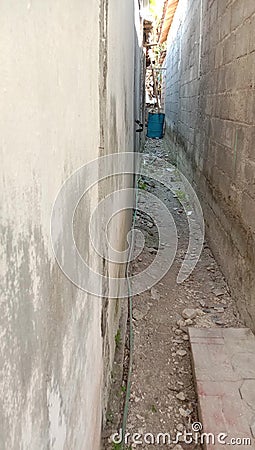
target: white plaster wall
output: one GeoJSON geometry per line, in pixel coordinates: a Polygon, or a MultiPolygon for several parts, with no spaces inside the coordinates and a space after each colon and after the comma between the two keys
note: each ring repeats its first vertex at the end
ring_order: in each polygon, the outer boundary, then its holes
{"type": "MultiPolygon", "coordinates": [[[[133,1],[123,2],[109,1],[109,29],[116,29],[109,39],[110,54],[107,77],[107,116],[104,125],[108,137],[114,135],[114,148],[110,145],[104,150],[100,149],[100,100],[99,96],[100,80],[100,9],[104,2],[84,0],[3,0],[0,4],[0,146],[1,150],[0,189],[2,197],[1,220],[1,249],[0,378],[0,450],[14,449],[95,450],[100,448],[101,421],[103,404],[104,366],[109,375],[114,351],[114,335],[119,315],[109,319],[108,336],[101,336],[102,303],[72,285],[59,269],[53,256],[50,239],[50,218],[53,202],[64,180],[77,168],[101,154],[133,149],[134,100],[133,91],[134,12],[133,1]],[[107,356],[108,364],[103,358],[103,339],[108,341],[111,357],[107,356]],[[111,105],[115,105],[116,123],[112,122],[111,105]]],[[[79,240],[86,250],[88,218],[102,193],[96,188],[83,206],[76,227],[79,240]]],[[[125,227],[117,229],[117,240],[123,241],[128,222],[124,219],[125,227]]],[[[102,261],[91,255],[93,266],[101,269],[102,261]]],[[[115,185],[109,181],[104,191],[110,192],[115,185]]],[[[114,306],[109,306],[109,317],[114,306]]]]}

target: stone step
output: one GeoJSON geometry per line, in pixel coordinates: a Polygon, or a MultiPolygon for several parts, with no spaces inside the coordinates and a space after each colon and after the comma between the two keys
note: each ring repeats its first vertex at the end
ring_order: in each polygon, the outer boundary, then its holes
{"type": "Polygon", "coordinates": [[[255,338],[251,330],[244,328],[240,329],[230,328],[223,329],[189,328],[189,336],[191,345],[194,375],[199,405],[199,415],[203,429],[202,433],[213,433],[209,442],[205,434],[203,449],[214,450],[226,448],[237,448],[242,449],[255,448],[255,338]]]}

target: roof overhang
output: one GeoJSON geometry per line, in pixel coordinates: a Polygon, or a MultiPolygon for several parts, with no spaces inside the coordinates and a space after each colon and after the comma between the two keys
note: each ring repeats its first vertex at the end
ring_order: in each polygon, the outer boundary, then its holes
{"type": "Polygon", "coordinates": [[[161,32],[160,31],[159,42],[160,44],[164,43],[167,39],[170,28],[172,24],[175,12],[178,5],[179,0],[167,0],[162,19],[161,32]]]}

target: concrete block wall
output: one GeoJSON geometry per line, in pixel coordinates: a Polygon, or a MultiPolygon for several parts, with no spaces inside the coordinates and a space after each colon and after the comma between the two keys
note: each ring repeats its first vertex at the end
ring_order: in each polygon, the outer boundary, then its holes
{"type": "Polygon", "coordinates": [[[254,251],[255,223],[255,79],[255,1],[249,0],[180,0],[168,38],[165,110],[166,114],[167,135],[169,152],[178,165],[195,185],[203,207],[206,223],[207,235],[214,253],[220,264],[235,297],[240,311],[247,323],[255,332],[255,255],[254,251]]]}
{"type": "MultiPolygon", "coordinates": [[[[80,1],[46,0],[42,2],[4,0],[0,6],[0,22],[2,38],[0,44],[0,144],[1,148],[0,189],[2,197],[1,224],[1,246],[0,381],[0,450],[53,449],[98,450],[101,446],[101,431],[115,346],[114,336],[117,330],[122,306],[119,300],[111,300],[110,281],[101,287],[102,298],[94,297],[79,289],[68,280],[59,268],[53,253],[50,236],[50,220],[53,203],[62,184],[76,169],[99,156],[114,152],[133,151],[135,144],[134,112],[137,107],[134,97],[134,48],[139,45],[134,25],[135,3],[112,0],[80,1]]],[[[82,201],[75,218],[75,236],[80,252],[85,258],[89,247],[89,218],[97,203],[117,187],[129,186],[132,180],[119,177],[118,181],[109,178],[101,186],[93,188],[88,197],[82,201]]],[[[107,253],[104,260],[91,251],[86,261],[100,273],[117,275],[123,270],[116,264],[107,264],[107,253]]],[[[118,217],[110,230],[119,246],[126,241],[126,233],[130,223],[130,213],[118,217]]],[[[98,166],[99,173],[103,168],[98,166]]]]}

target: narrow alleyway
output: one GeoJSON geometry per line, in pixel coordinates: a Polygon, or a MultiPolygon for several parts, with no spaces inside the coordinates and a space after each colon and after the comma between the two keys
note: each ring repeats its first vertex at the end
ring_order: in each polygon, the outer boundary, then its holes
{"type": "MultiPolygon", "coordinates": [[[[254,448],[255,429],[254,292],[254,235],[255,226],[254,217],[254,78],[254,45],[255,1],[185,0],[150,1],[153,18],[144,23],[144,44],[146,59],[146,99],[145,118],[148,122],[147,138],[143,152],[152,156],[148,171],[139,181],[140,194],[135,226],[144,234],[145,246],[132,265],[132,275],[143,273],[164,246],[171,260],[172,246],[159,240],[159,232],[151,214],[151,205],[142,192],[151,193],[165,205],[172,215],[178,234],[177,254],[169,271],[155,286],[141,294],[133,296],[133,307],[129,317],[134,331],[134,343],[128,326],[127,335],[118,335],[119,353],[112,375],[113,388],[109,403],[107,426],[104,435],[107,450],[142,448],[148,449],[167,448],[178,450],[201,449],[199,435],[210,433],[215,437],[224,432],[230,441],[211,443],[202,447],[208,450],[219,449],[228,444],[229,448],[254,448]],[[175,179],[176,166],[191,184],[203,210],[206,234],[201,255],[195,268],[186,280],[179,285],[176,280],[190,242],[190,224],[196,214],[185,207],[186,190],[167,189],[161,177],[153,178],[154,160],[157,171],[157,157],[169,164],[167,177],[177,186],[179,180],[175,179]],[[132,364],[131,386],[127,383],[130,360],[132,364]],[[122,428],[122,446],[118,440],[118,433],[122,428]],[[110,438],[112,432],[117,438],[114,445],[110,438]],[[187,434],[194,438],[188,443],[187,434]],[[122,370],[122,356],[124,361],[124,374],[122,370]],[[129,407],[126,425],[127,403],[129,407]]],[[[187,260],[192,261],[197,255],[193,248],[187,260]]]]}
{"type": "MultiPolygon", "coordinates": [[[[150,290],[134,297],[133,302],[134,350],[130,404],[126,432],[131,434],[127,441],[127,448],[166,448],[165,445],[154,445],[150,443],[134,444],[131,437],[136,433],[143,435],[149,433],[156,437],[158,433],[169,433],[173,441],[178,433],[192,432],[192,428],[198,420],[197,399],[194,386],[189,339],[187,334],[188,326],[208,328],[241,327],[242,323],[221,272],[212,255],[205,241],[200,259],[194,271],[184,283],[176,284],[176,278],[188,246],[188,223],[183,209],[178,199],[160,184],[144,178],[141,186],[164,201],[173,216],[178,232],[178,246],[177,257],[171,269],[161,281],[150,290]]],[[[132,266],[133,273],[140,272],[151,263],[158,248],[158,237],[156,228],[148,217],[138,211],[136,225],[145,235],[145,249],[132,266]]],[[[120,386],[115,386],[115,400],[111,400],[111,415],[108,425],[108,435],[121,427],[122,403],[120,396],[120,386]],[[118,411],[114,412],[114,403],[118,411]]],[[[168,154],[165,140],[147,140],[143,151],[167,160],[168,154]]],[[[179,435],[179,448],[174,442],[166,447],[178,450],[194,448],[200,449],[199,445],[190,446],[181,442],[183,437],[179,435]]],[[[108,441],[106,448],[110,450],[114,447],[108,441]]]]}

